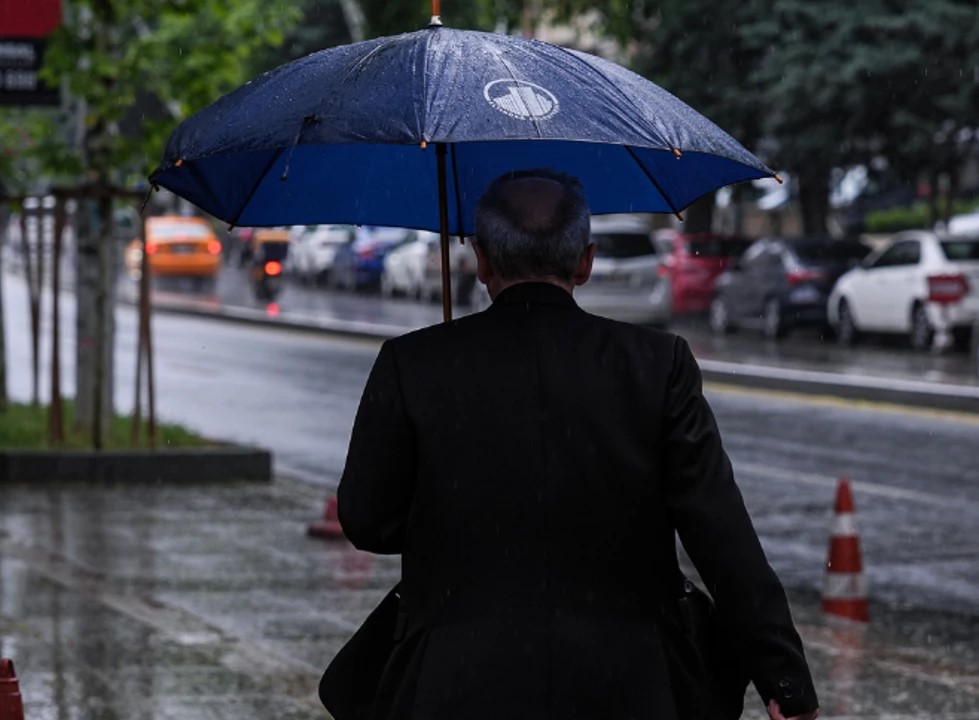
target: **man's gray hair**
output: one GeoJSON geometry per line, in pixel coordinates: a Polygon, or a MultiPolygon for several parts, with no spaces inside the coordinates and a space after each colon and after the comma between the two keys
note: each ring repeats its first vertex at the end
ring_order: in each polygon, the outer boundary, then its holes
{"type": "Polygon", "coordinates": [[[572,279],[582,253],[590,241],[590,212],[580,180],[570,175],[546,169],[509,172],[494,180],[480,199],[475,214],[476,240],[485,253],[494,272],[505,280],[528,278],[555,277],[565,281],[572,279]],[[527,203],[516,203],[506,191],[507,183],[523,179],[549,180],[561,184],[563,191],[552,213],[527,212],[527,203]]]}

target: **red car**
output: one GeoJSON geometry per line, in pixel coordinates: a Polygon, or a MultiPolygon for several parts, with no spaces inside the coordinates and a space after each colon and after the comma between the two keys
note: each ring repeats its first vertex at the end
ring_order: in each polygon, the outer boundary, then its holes
{"type": "Polygon", "coordinates": [[[669,277],[672,290],[672,311],[675,315],[707,312],[711,302],[717,277],[738,259],[751,243],[752,239],[740,236],[708,233],[698,234],[688,234],[675,230],[661,230],[656,233],[656,242],[666,257],[660,270],[669,277]]]}

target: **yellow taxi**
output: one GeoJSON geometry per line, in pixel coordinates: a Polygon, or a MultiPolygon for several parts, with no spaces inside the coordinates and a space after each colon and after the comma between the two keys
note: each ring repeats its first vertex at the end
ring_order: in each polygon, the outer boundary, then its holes
{"type": "MultiPolygon", "coordinates": [[[[146,223],[148,266],[151,277],[193,278],[201,280],[212,280],[218,276],[221,264],[221,244],[211,226],[203,218],[178,216],[157,216],[148,219],[146,223]]],[[[127,269],[132,277],[139,277],[142,258],[141,241],[137,238],[130,242],[126,249],[124,259],[127,269]]]]}

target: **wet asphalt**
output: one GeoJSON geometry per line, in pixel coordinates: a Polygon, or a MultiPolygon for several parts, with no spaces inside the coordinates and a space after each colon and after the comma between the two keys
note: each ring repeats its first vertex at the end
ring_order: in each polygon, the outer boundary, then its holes
{"type": "MultiPolygon", "coordinates": [[[[319,515],[342,466],[354,410],[378,343],[157,314],[155,319],[160,415],[208,434],[273,448],[278,474],[302,480],[279,480],[271,486],[62,488],[46,485],[5,488],[0,503],[0,651],[16,660],[29,718],[323,718],[315,697],[315,681],[329,657],[397,576],[396,561],[360,554],[348,545],[306,538],[304,527],[319,515]]],[[[979,474],[979,424],[975,417],[731,388],[707,387],[745,498],[770,558],[785,583],[813,663],[826,718],[979,718],[979,474]],[[871,589],[872,622],[861,632],[822,617],[818,603],[836,479],[843,474],[853,479],[865,566],[871,589]]],[[[118,407],[130,407],[135,323],[132,308],[119,308],[118,407]]],[[[7,340],[11,390],[15,397],[27,395],[27,343],[7,340]]],[[[26,338],[26,309],[15,283],[6,283],[8,338],[26,338]]],[[[884,347],[879,363],[922,363],[884,347]]],[[[71,302],[66,305],[65,347],[71,347],[71,302]]],[[[769,353],[759,341],[737,337],[757,353],[769,353]]],[[[745,717],[764,717],[755,697],[745,717]]]]}
{"type": "MultiPolygon", "coordinates": [[[[308,484],[280,481],[274,484],[168,488],[134,484],[111,487],[60,487],[43,483],[4,489],[0,527],[0,652],[16,661],[27,719],[73,719],[326,718],[316,698],[316,683],[325,664],[398,576],[398,560],[360,553],[345,542],[308,538],[304,531],[316,494],[308,484]]],[[[975,640],[978,622],[940,613],[872,606],[873,620],[865,627],[825,618],[811,594],[791,592],[793,609],[816,679],[825,718],[948,718],[959,720],[979,717],[979,661],[975,640]]],[[[749,689],[747,718],[765,717],[757,696],[749,689]]]]}

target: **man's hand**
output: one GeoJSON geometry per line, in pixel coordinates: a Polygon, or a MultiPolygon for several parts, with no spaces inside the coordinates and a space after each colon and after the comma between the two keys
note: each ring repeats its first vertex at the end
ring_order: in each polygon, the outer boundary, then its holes
{"type": "Polygon", "coordinates": [[[786,718],[782,713],[777,700],[771,699],[768,704],[767,708],[768,714],[771,720],[815,720],[819,715],[819,709],[817,708],[809,712],[802,715],[786,718]]]}

